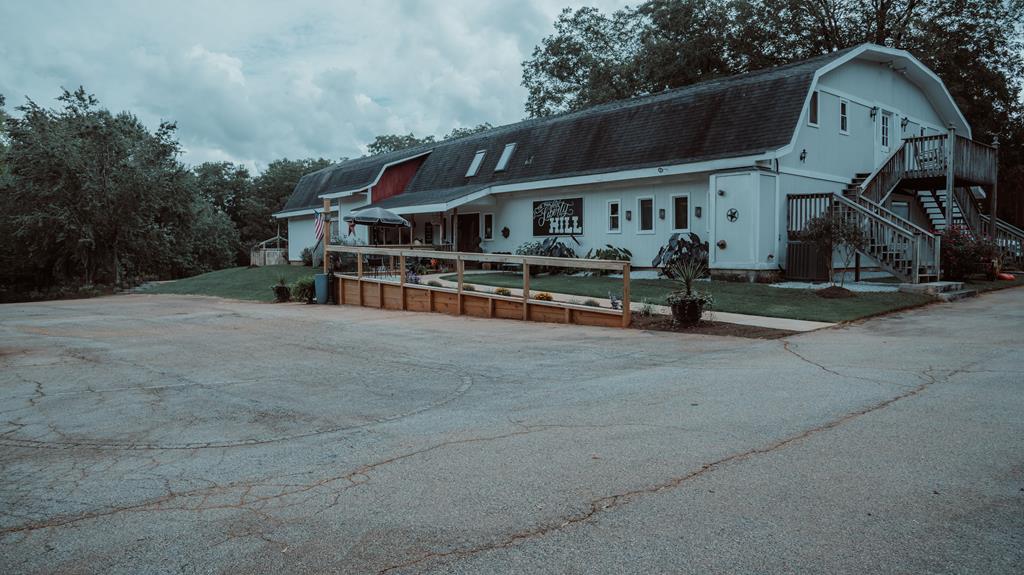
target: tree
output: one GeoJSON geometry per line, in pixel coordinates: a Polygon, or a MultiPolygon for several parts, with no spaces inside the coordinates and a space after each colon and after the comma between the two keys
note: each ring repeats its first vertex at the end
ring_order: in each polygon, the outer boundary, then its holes
{"type": "Polygon", "coordinates": [[[864,252],[868,247],[870,238],[855,217],[849,214],[830,211],[824,215],[811,219],[807,224],[803,232],[804,238],[814,243],[820,254],[826,254],[829,267],[829,279],[832,285],[836,284],[834,261],[833,255],[837,250],[842,258],[844,273],[840,280],[840,285],[845,285],[845,270],[849,269],[857,252],[864,252]]]}
{"type": "Polygon", "coordinates": [[[473,127],[464,127],[466,128],[459,127],[453,128],[448,134],[443,137],[443,140],[450,140],[467,136],[492,129],[494,127],[489,123],[485,122],[473,127]]]}
{"type": "Polygon", "coordinates": [[[46,109],[30,100],[18,108],[22,117],[8,118],[6,124],[10,144],[3,157],[7,172],[0,181],[0,195],[3,199],[0,227],[11,241],[7,252],[13,265],[5,270],[4,284],[29,283],[36,287],[67,283],[121,283],[124,278],[146,275],[169,276],[203,270],[204,265],[219,265],[217,258],[195,258],[195,250],[211,237],[231,236],[235,230],[222,219],[205,219],[210,223],[201,237],[193,233],[206,208],[188,170],[178,162],[179,147],[173,123],[163,123],[152,133],[130,112],[114,114],[100,107],[96,98],[81,88],[74,92],[62,91],[57,109],[46,109]]]}
{"type": "Polygon", "coordinates": [[[427,136],[423,138],[418,138],[412,132],[404,135],[396,134],[378,135],[372,143],[367,146],[368,155],[376,155],[396,151],[434,142],[435,140],[434,136],[427,136]]]}
{"type": "MultiPolygon", "coordinates": [[[[278,224],[271,215],[280,210],[292,193],[297,183],[302,176],[329,166],[331,162],[325,158],[296,160],[282,159],[271,162],[263,173],[254,179],[247,195],[237,206],[238,218],[237,222],[240,241],[248,256],[248,249],[259,242],[270,238],[277,234],[278,224]]],[[[281,230],[283,235],[287,236],[286,228],[281,230]]]]}

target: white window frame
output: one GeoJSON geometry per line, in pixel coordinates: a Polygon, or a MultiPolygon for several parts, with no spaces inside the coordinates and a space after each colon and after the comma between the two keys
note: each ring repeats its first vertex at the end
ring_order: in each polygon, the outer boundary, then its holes
{"type": "Polygon", "coordinates": [[[657,208],[655,198],[654,196],[641,196],[637,198],[636,206],[637,210],[636,217],[636,233],[646,235],[655,234],[656,230],[657,208]],[[642,229],[642,213],[641,204],[643,200],[651,200],[651,229],[647,230],[642,229]]]}
{"type": "Polygon", "coordinates": [[[807,122],[809,126],[817,128],[820,126],[820,112],[821,94],[819,90],[814,90],[812,93],[808,109],[808,118],[807,122]],[[812,113],[812,110],[817,121],[811,121],[812,113]]]}
{"type": "Polygon", "coordinates": [[[485,213],[480,213],[480,232],[482,241],[492,241],[494,238],[494,223],[495,221],[493,212],[489,212],[485,213]],[[487,230],[486,223],[486,217],[490,215],[491,221],[491,234],[489,237],[485,235],[487,230]]]}
{"type": "Polygon", "coordinates": [[[464,177],[472,177],[477,175],[486,155],[486,149],[482,149],[476,151],[464,177]]]}
{"type": "Polygon", "coordinates": [[[690,193],[678,193],[680,194],[675,194],[670,197],[671,207],[671,230],[674,232],[688,232],[690,229],[690,225],[692,218],[692,207],[690,201],[690,193]],[[676,198],[685,197],[687,200],[687,220],[686,218],[687,228],[675,228],[676,218],[676,198]]]}
{"type": "Polygon", "coordinates": [[[850,102],[844,98],[839,99],[839,134],[850,135],[849,124],[849,110],[850,102]],[[844,122],[846,126],[844,129],[844,122]]]}
{"type": "Polygon", "coordinates": [[[507,170],[508,165],[517,146],[515,142],[506,144],[501,154],[494,170],[495,172],[499,172],[507,170]]]}
{"type": "Polygon", "coordinates": [[[604,230],[609,233],[623,233],[623,204],[621,200],[610,200],[605,204],[604,213],[604,230]],[[618,212],[615,216],[618,227],[613,229],[611,226],[611,205],[613,204],[618,207],[618,212]]]}

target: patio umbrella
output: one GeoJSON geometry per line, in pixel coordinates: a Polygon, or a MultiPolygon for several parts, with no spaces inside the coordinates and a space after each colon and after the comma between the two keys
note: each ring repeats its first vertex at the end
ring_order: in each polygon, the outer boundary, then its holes
{"type": "Polygon", "coordinates": [[[343,217],[343,220],[352,224],[358,224],[379,227],[411,227],[410,223],[399,215],[382,208],[375,207],[355,211],[351,212],[343,217]]]}

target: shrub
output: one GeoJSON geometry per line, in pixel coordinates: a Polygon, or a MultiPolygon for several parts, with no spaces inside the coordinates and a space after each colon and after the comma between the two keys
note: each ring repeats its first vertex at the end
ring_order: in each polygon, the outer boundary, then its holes
{"type": "Polygon", "coordinates": [[[540,292],[532,296],[534,300],[543,301],[553,301],[553,297],[550,293],[544,292],[540,292]]]}
{"type": "Polygon", "coordinates": [[[999,253],[998,247],[992,239],[987,237],[977,237],[969,231],[960,226],[953,226],[943,232],[941,242],[941,263],[943,279],[956,280],[962,280],[971,275],[988,271],[994,271],[998,267],[999,253]]]}
{"type": "Polygon", "coordinates": [[[429,280],[427,283],[428,286],[437,287],[443,287],[442,283],[436,280],[429,280]]]}
{"type": "Polygon", "coordinates": [[[417,285],[421,283],[421,278],[419,274],[415,271],[407,271],[405,280],[407,284],[417,285]]]}
{"type": "Polygon", "coordinates": [[[498,295],[507,296],[511,296],[512,294],[511,290],[508,288],[502,287],[500,287],[496,289],[494,293],[498,295]]]}
{"type": "Polygon", "coordinates": [[[659,274],[670,279],[676,279],[673,275],[677,269],[677,264],[682,263],[688,265],[703,265],[704,269],[707,269],[709,258],[709,247],[707,242],[702,242],[697,234],[690,232],[684,238],[683,234],[675,233],[669,239],[668,243],[660,248],[658,253],[652,262],[653,267],[659,268],[659,274]]]}
{"type": "Polygon", "coordinates": [[[464,282],[463,287],[462,286],[463,291],[476,291],[476,289],[475,285],[471,284],[465,284],[464,282]]]}
{"type": "MultiPolygon", "coordinates": [[[[834,249],[841,248],[844,270],[850,268],[855,254],[859,251],[866,251],[869,243],[869,237],[867,233],[853,216],[830,212],[825,215],[814,218],[808,222],[802,234],[803,238],[814,243],[822,253],[828,254],[828,260],[830,271],[830,282],[835,285],[835,274],[832,255],[834,249]]],[[[845,272],[840,281],[840,286],[845,282],[845,272]]]]}
{"type": "MultiPolygon", "coordinates": [[[[551,237],[545,240],[539,241],[525,242],[515,249],[516,255],[528,255],[548,257],[573,258],[578,257],[572,248],[558,240],[557,237],[551,237]]],[[[531,266],[530,271],[530,275],[546,272],[554,274],[561,273],[564,269],[559,267],[535,266],[531,266]]]]}
{"type": "Polygon", "coordinates": [[[653,306],[645,297],[642,301],[641,306],[638,312],[640,316],[645,317],[651,317],[654,313],[653,306]]]}
{"type": "Polygon", "coordinates": [[[315,295],[315,286],[314,277],[310,275],[300,278],[293,283],[291,287],[291,297],[299,301],[313,302],[315,295]]]}
{"type": "Polygon", "coordinates": [[[312,249],[307,247],[303,249],[300,256],[302,261],[303,265],[308,267],[312,267],[313,263],[313,253],[312,249]]]}
{"type": "MultiPolygon", "coordinates": [[[[607,243],[604,248],[590,249],[584,256],[585,259],[593,259],[619,261],[632,261],[632,252],[625,248],[619,248],[607,243]]],[[[607,275],[612,272],[608,270],[595,270],[594,275],[607,275]]]]}
{"type": "Polygon", "coordinates": [[[597,301],[593,299],[588,299],[583,302],[584,307],[585,306],[594,307],[600,307],[600,303],[597,301]]]}

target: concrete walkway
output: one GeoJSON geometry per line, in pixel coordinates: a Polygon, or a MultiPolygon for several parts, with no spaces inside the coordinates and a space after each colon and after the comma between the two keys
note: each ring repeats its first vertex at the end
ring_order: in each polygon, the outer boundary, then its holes
{"type": "MultiPolygon", "coordinates": [[[[703,315],[703,320],[800,332],[806,332],[834,326],[834,323],[751,315],[714,311],[706,311],[703,315]]],[[[549,292],[555,301],[578,304],[588,300],[593,300],[599,303],[601,307],[610,308],[611,304],[610,299],[549,292]]],[[[443,276],[450,276],[452,272],[421,276],[421,283],[425,284],[431,281],[436,281],[444,287],[457,288],[457,282],[442,279],[443,276]]],[[[487,271],[467,271],[465,283],[472,284],[477,292],[493,293],[496,287],[473,284],[471,275],[491,272],[487,271]]],[[[651,304],[652,312],[659,315],[671,315],[671,310],[668,306],[656,305],[651,304]]],[[[513,296],[522,297],[522,289],[509,288],[513,296]]],[[[639,311],[642,304],[632,299],[632,311],[639,311]]]]}

